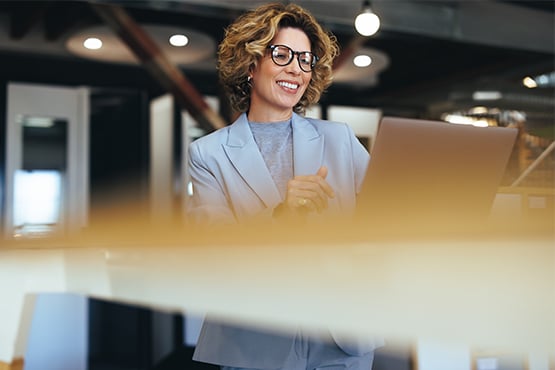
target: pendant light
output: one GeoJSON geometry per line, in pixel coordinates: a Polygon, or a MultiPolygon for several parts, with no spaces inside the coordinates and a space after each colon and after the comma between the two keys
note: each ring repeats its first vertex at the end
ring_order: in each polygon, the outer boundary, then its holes
{"type": "Polygon", "coordinates": [[[367,36],[371,36],[375,34],[378,30],[380,26],[380,20],[378,16],[372,11],[369,0],[364,0],[361,13],[356,16],[355,21],[355,28],[360,35],[367,36]]]}

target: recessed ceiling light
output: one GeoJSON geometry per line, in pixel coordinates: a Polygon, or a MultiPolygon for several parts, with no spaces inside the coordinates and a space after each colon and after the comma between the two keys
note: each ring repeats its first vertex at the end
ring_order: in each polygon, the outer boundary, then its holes
{"type": "Polygon", "coordinates": [[[362,47],[353,52],[353,58],[347,62],[341,64],[341,66],[334,71],[334,83],[339,84],[347,83],[362,86],[374,86],[378,81],[379,74],[389,66],[389,59],[388,55],[378,49],[362,47]]]}
{"type": "Polygon", "coordinates": [[[102,42],[100,39],[93,37],[89,37],[83,42],[83,46],[88,49],[91,50],[97,50],[101,48],[102,46],[102,42]]]}
{"type": "MultiPolygon", "coordinates": [[[[212,70],[216,67],[214,58],[216,46],[214,39],[207,34],[190,29],[173,26],[168,26],[153,24],[144,24],[143,28],[154,42],[161,48],[165,56],[173,63],[180,66],[188,65],[197,68],[204,68],[212,70]],[[168,39],[173,35],[186,35],[188,41],[185,48],[171,46],[168,39]]],[[[80,30],[67,39],[66,46],[70,52],[78,56],[106,62],[132,64],[139,64],[140,60],[125,42],[121,40],[108,25],[98,25],[80,30]],[[102,46],[100,50],[93,50],[83,47],[83,41],[93,35],[102,41],[102,46]]]]}
{"type": "Polygon", "coordinates": [[[372,60],[370,56],[366,55],[358,55],[353,59],[353,63],[358,67],[368,67],[372,62],[372,60]]]}
{"type": "Polygon", "coordinates": [[[186,46],[189,42],[189,41],[188,37],[182,34],[174,34],[176,35],[172,35],[169,39],[169,43],[174,46],[179,47],[186,46]]]}

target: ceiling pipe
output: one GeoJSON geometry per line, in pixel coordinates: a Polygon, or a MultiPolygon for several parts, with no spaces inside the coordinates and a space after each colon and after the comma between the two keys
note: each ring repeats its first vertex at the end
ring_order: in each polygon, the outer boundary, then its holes
{"type": "Polygon", "coordinates": [[[122,7],[110,4],[90,3],[93,9],[124,42],[159,83],[173,95],[179,105],[185,108],[204,130],[211,131],[226,126],[224,120],[214,111],[208,105],[202,96],[180,70],[170,62],[159,47],[122,7]]]}

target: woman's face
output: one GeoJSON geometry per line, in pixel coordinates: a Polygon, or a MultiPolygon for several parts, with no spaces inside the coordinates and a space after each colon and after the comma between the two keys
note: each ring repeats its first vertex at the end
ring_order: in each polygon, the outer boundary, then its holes
{"type": "MultiPolygon", "coordinates": [[[[269,120],[289,117],[293,108],[299,101],[303,95],[311,79],[312,72],[305,72],[299,67],[298,54],[295,54],[291,63],[285,66],[279,66],[273,62],[270,48],[260,60],[257,66],[252,73],[251,99],[249,117],[253,112],[259,120],[265,119],[269,120]],[[260,114],[265,115],[260,118],[260,114]]],[[[281,28],[272,41],[271,45],[286,45],[294,51],[311,51],[310,42],[307,36],[302,30],[295,28],[281,28]]]]}

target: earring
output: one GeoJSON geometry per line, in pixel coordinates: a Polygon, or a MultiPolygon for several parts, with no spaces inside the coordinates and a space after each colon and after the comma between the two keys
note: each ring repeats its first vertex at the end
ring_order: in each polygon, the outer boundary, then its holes
{"type": "Polygon", "coordinates": [[[248,76],[247,79],[247,81],[249,84],[252,78],[252,76],[248,76]]]}

